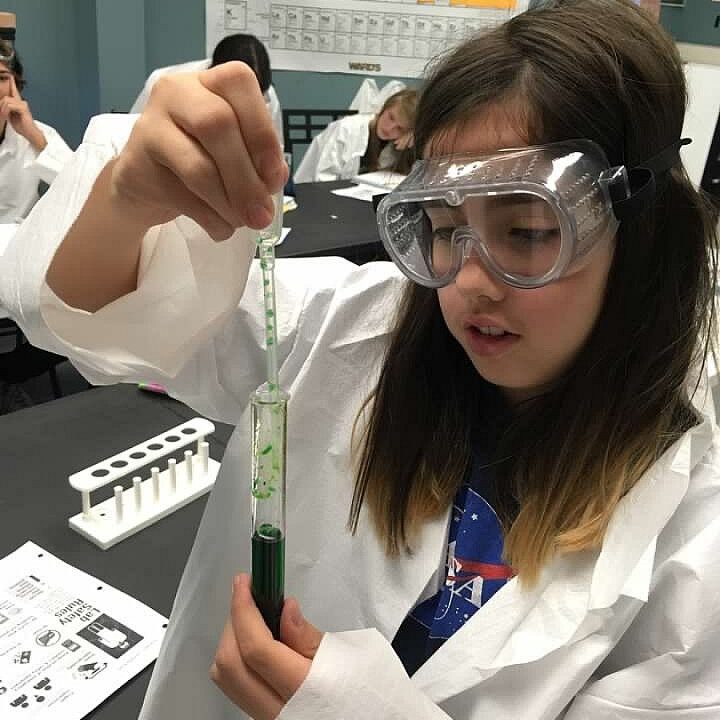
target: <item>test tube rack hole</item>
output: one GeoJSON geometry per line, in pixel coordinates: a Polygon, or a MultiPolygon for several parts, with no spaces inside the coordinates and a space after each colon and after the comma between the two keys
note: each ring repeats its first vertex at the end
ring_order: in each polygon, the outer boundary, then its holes
{"type": "Polygon", "coordinates": [[[90,541],[105,550],[186,505],[209,491],[214,484],[221,463],[209,458],[209,447],[205,438],[215,430],[214,424],[203,418],[195,418],[69,476],[69,482],[72,488],[80,492],[82,511],[69,519],[69,526],[90,541]],[[114,495],[96,505],[91,505],[91,492],[108,485],[114,485],[114,495]],[[164,458],[194,444],[197,452],[187,449],[183,451],[183,460],[168,459],[165,469],[160,470],[160,461],[164,458]],[[133,486],[126,489],[118,483],[121,479],[133,475],[133,486]]]}

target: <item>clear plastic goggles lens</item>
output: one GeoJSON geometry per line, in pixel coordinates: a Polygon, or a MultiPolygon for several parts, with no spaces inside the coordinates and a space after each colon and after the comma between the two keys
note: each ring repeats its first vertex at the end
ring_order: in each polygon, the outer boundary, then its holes
{"type": "Polygon", "coordinates": [[[399,253],[399,260],[419,278],[425,278],[435,284],[449,282],[457,273],[467,258],[478,257],[501,274],[513,277],[522,282],[544,277],[556,267],[562,256],[562,238],[561,225],[555,208],[543,199],[529,193],[513,193],[508,195],[467,197],[459,206],[451,206],[442,201],[403,203],[392,208],[396,221],[390,224],[390,240],[399,253]]]}

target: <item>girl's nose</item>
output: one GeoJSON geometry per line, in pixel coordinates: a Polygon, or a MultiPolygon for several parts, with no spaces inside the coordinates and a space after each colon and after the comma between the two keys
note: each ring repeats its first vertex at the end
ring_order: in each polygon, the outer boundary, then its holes
{"type": "Polygon", "coordinates": [[[504,298],[508,287],[490,272],[482,259],[475,250],[463,251],[463,263],[455,279],[455,285],[460,293],[470,299],[478,297],[485,297],[497,303],[504,298]]]}

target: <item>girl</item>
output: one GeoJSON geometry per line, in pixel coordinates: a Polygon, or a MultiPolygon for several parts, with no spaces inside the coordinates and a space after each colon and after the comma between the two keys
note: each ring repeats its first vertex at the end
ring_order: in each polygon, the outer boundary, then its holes
{"type": "Polygon", "coordinates": [[[390,96],[376,115],[363,114],[346,116],[335,121],[314,138],[294,176],[294,182],[322,182],[349,179],[358,174],[383,169],[389,169],[402,174],[407,174],[414,158],[413,145],[413,128],[417,98],[416,90],[407,89],[390,96]]]}
{"type": "Polygon", "coordinates": [[[39,198],[38,187],[41,181],[50,184],[64,164],[70,159],[72,152],[54,128],[34,120],[29,104],[20,96],[24,85],[23,67],[12,43],[6,40],[0,40],[0,223],[12,223],[22,221],[39,198]]]}
{"type": "Polygon", "coordinates": [[[147,719],[321,718],[647,720],[673,717],[716,718],[720,710],[720,571],[720,485],[714,424],[697,383],[710,325],[716,240],[702,197],[689,185],[678,156],[685,98],[681,62],[668,36],[626,0],[569,0],[528,12],[454,50],[431,74],[422,97],[416,138],[423,160],[378,210],[382,235],[395,262],[356,267],[332,258],[277,262],[282,385],[289,391],[287,587],[298,598],[285,603],[279,642],[273,640],[250,598],[246,576],[232,577],[250,566],[248,395],[263,378],[263,312],[252,232],[233,228],[270,222],[269,196],[286,180],[269,120],[247,68],[230,66],[163,82],[125,144],[128,127],[115,117],[95,122],[73,165],[36,210],[5,260],[3,297],[35,340],[72,356],[93,383],[153,377],[202,412],[238,423],[186,569],[141,717],[147,719]]]}

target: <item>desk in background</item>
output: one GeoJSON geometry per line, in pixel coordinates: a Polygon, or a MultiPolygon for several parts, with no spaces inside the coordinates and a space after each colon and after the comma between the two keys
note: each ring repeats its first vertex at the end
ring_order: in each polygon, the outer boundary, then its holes
{"type": "Polygon", "coordinates": [[[374,211],[371,203],[332,194],[331,190],[352,185],[347,181],[319,183],[303,183],[295,185],[297,208],[285,215],[283,225],[293,230],[276,250],[277,257],[324,256],[341,256],[359,264],[373,260],[388,259],[378,233],[374,211]]]}

